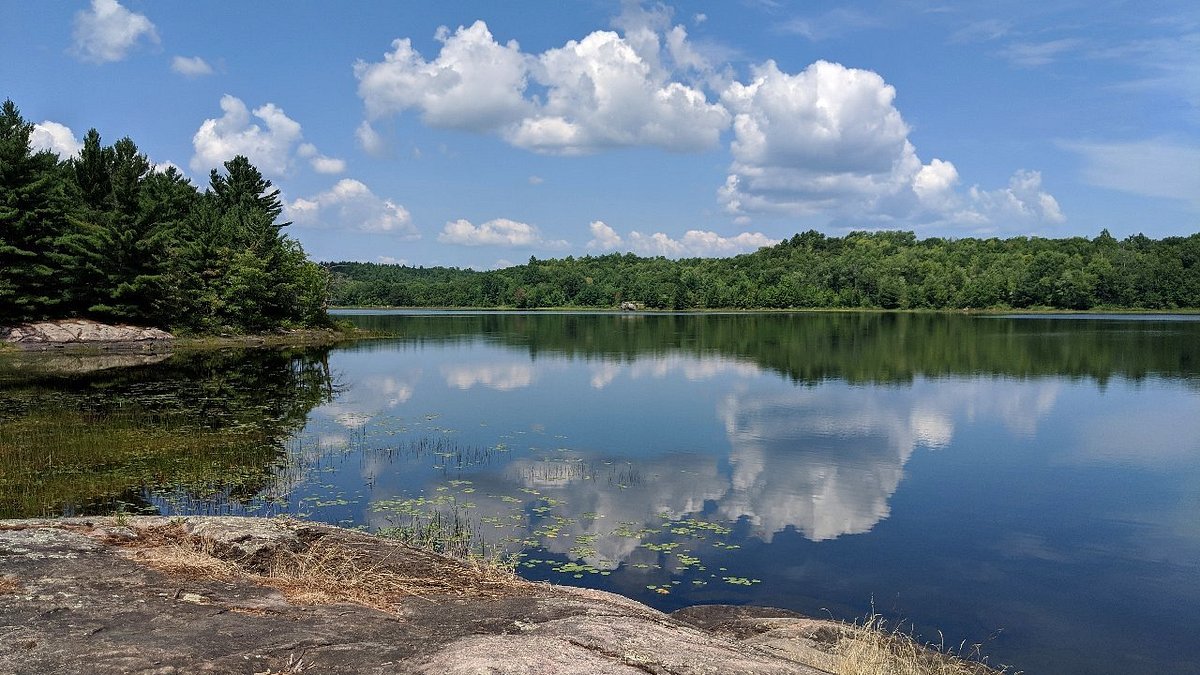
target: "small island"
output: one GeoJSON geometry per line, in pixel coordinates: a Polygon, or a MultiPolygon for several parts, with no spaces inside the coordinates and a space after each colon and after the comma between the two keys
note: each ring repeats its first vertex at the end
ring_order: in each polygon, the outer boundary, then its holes
{"type": "Polygon", "coordinates": [[[282,329],[327,327],[328,274],[308,258],[299,243],[285,234],[279,191],[242,155],[225,162],[223,173],[214,169],[203,193],[172,166],[155,168],[128,136],[107,147],[94,128],[86,135],[79,157],[63,160],[50,151],[32,152],[29,139],[34,126],[23,118],[14,101],[6,100],[0,110],[0,285],[0,326],[55,319],[84,318],[111,324],[128,324],[189,334],[254,333],[282,329]]]}

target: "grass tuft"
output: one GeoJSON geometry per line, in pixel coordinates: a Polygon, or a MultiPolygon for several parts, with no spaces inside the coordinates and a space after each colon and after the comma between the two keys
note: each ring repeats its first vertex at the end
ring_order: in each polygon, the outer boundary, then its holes
{"type": "Polygon", "coordinates": [[[833,650],[829,669],[838,675],[992,675],[1009,672],[1007,667],[994,668],[982,661],[981,645],[960,645],[956,648],[948,648],[940,644],[929,645],[920,643],[912,634],[897,627],[889,628],[881,615],[871,614],[860,623],[848,625],[833,650]]]}

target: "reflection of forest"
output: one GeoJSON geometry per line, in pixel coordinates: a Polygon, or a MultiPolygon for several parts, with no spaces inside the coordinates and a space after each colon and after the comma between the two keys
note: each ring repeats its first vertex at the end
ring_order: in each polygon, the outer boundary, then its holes
{"type": "Polygon", "coordinates": [[[332,399],[334,391],[325,348],[303,351],[255,350],[178,355],[160,364],[72,374],[0,369],[0,517],[112,512],[118,502],[146,506],[147,490],[168,489],[189,500],[219,494],[225,499],[248,499],[269,483],[283,458],[286,438],[305,424],[309,410],[332,399]]]}
{"type": "MultiPolygon", "coordinates": [[[[416,342],[449,342],[479,339],[525,348],[534,359],[541,352],[587,357],[598,356],[630,360],[638,356],[682,352],[699,356],[722,355],[750,360],[800,383],[836,379],[852,382],[907,382],[918,376],[984,374],[1023,377],[1051,376],[1088,377],[1103,383],[1113,377],[1139,379],[1148,376],[1195,379],[1200,371],[1200,321],[1136,321],[1055,318],[1031,319],[937,314],[824,312],[820,313],[651,315],[478,313],[474,314],[357,315],[349,317],[358,325],[416,342]]],[[[385,348],[365,342],[358,349],[385,348]]]]}

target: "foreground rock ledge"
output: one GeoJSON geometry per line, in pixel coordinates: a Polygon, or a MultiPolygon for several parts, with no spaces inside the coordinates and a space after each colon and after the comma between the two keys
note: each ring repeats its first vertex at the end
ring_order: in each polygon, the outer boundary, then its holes
{"type": "Polygon", "coordinates": [[[485,566],[475,566],[352,531],[283,519],[136,517],[47,520],[0,521],[0,672],[25,673],[397,673],[591,673],[776,673],[821,674],[803,659],[822,654],[822,632],[837,631],[837,625],[775,610],[716,607],[688,609],[675,618],[611,593],[528,582],[485,566]]]}

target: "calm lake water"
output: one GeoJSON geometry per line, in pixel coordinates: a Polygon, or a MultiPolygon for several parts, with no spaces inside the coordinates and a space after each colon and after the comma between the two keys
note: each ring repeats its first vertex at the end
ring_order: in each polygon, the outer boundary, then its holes
{"type": "Polygon", "coordinates": [[[0,516],[114,512],[116,508],[172,513],[287,514],[369,529],[410,526],[435,514],[468,523],[484,544],[522,553],[520,572],[529,578],[608,589],[668,611],[696,603],[746,603],[852,620],[875,610],[934,641],[980,643],[991,661],[1035,673],[1200,673],[1200,321],[1195,317],[994,317],[859,313],[684,315],[361,312],[344,316],[395,337],[327,349],[212,352],[126,366],[69,358],[0,361],[0,516]]]}

